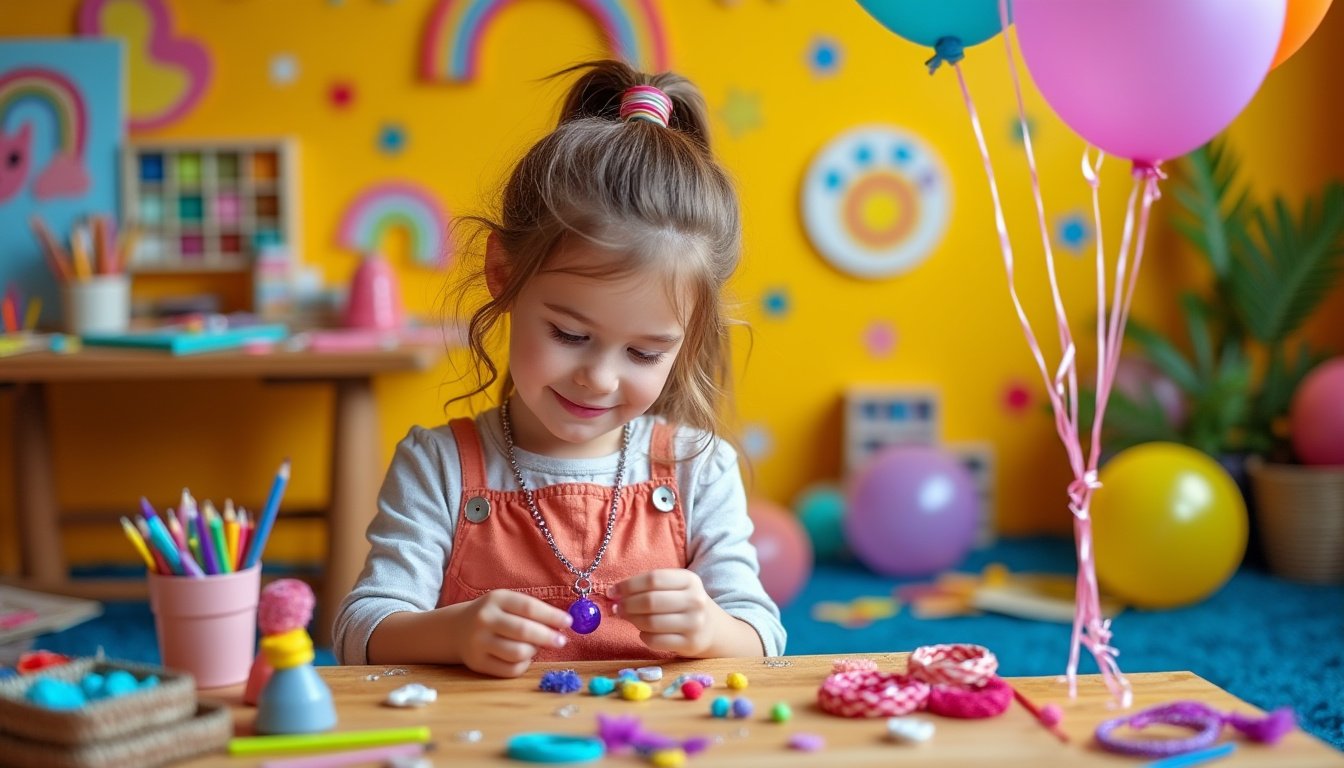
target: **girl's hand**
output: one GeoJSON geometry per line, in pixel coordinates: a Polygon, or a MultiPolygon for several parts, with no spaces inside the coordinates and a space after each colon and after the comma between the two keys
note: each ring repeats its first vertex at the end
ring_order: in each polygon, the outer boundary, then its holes
{"type": "Polygon", "coordinates": [[[666,651],[689,657],[705,657],[714,644],[716,631],[722,624],[722,619],[734,620],[721,610],[707,593],[699,576],[688,569],[659,569],[636,575],[609,587],[607,594],[614,602],[616,612],[635,626],[640,632],[641,639],[651,650],[666,651]]]}
{"type": "Polygon", "coordinates": [[[563,632],[573,622],[569,614],[538,599],[515,591],[500,589],[492,591],[469,603],[458,617],[454,629],[460,638],[458,650],[463,664],[474,671],[492,676],[512,678],[522,675],[530,666],[540,648],[561,648],[568,642],[563,632]]]}

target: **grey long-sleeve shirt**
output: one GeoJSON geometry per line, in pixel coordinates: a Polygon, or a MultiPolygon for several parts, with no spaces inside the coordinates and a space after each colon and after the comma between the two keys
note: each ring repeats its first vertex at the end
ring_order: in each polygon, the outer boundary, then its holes
{"type": "MultiPolygon", "coordinates": [[[[377,515],[366,532],[371,548],[358,583],[342,604],[335,622],[334,653],[341,664],[367,664],[367,643],[375,627],[390,614],[405,611],[423,612],[436,608],[453,543],[462,483],[457,445],[447,424],[434,429],[413,428],[398,446],[380,493],[377,515]]],[[[708,449],[676,466],[687,530],[687,568],[699,575],[709,596],[726,612],[754,627],[768,656],[783,654],[786,638],[777,607],[761,587],[756,550],[748,540],[752,530],[735,450],[724,441],[714,440],[708,449]]],[[[561,483],[609,483],[616,470],[617,456],[563,460],[515,449],[519,466],[535,488],[561,483]]],[[[486,483],[493,489],[516,489],[496,408],[475,417],[485,456],[486,483]]],[[[648,448],[655,416],[644,416],[633,421],[625,483],[632,485],[650,479],[648,448]]],[[[703,433],[681,427],[676,440],[678,456],[691,456],[703,433]]]]}

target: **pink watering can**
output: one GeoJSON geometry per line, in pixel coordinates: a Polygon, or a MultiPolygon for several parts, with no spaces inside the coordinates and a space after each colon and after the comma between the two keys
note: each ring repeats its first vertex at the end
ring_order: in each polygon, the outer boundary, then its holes
{"type": "Polygon", "coordinates": [[[374,330],[394,330],[403,327],[404,307],[396,274],[390,263],[379,253],[373,252],[366,255],[356,270],[351,281],[345,317],[345,325],[349,327],[374,330]]]}

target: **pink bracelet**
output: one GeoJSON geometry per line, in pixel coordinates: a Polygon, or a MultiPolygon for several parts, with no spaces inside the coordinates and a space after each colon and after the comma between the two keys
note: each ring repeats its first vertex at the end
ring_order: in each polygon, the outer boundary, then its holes
{"type": "Polygon", "coordinates": [[[990,650],[982,646],[970,644],[942,644],[918,647],[908,658],[908,674],[932,685],[938,684],[976,688],[985,684],[994,677],[997,667],[997,658],[990,650]]]}
{"type": "Polygon", "coordinates": [[[818,704],[823,711],[833,715],[848,717],[892,717],[908,714],[921,708],[927,701],[930,691],[928,684],[903,674],[886,673],[873,670],[857,670],[830,674],[824,681],[818,692],[818,704]]]}
{"type": "Polygon", "coordinates": [[[927,704],[927,708],[931,713],[947,717],[966,719],[980,719],[994,717],[1002,714],[1006,711],[1014,697],[1014,692],[1011,686],[1001,678],[993,676],[982,686],[975,688],[945,685],[935,685],[931,687],[927,704]]]}

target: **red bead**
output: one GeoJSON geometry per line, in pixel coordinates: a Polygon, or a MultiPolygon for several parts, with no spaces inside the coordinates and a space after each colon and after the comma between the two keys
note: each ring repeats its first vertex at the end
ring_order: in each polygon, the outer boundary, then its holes
{"type": "Polygon", "coordinates": [[[686,699],[693,700],[699,699],[704,690],[704,686],[699,681],[691,680],[683,683],[681,687],[681,692],[686,699]]]}

